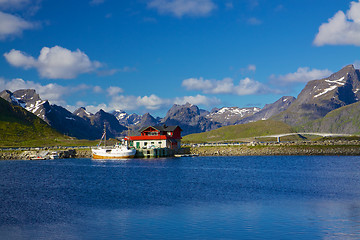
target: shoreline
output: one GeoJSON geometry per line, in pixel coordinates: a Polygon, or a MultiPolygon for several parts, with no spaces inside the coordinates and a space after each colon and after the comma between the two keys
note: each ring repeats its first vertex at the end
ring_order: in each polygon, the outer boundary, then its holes
{"type": "MultiPolygon", "coordinates": [[[[192,154],[200,156],[258,156],[291,155],[328,155],[351,156],[360,156],[360,141],[354,140],[352,141],[336,141],[306,142],[263,143],[253,142],[251,143],[238,145],[210,144],[206,146],[197,146],[185,147],[181,149],[180,154],[192,154]]],[[[75,148],[63,150],[49,148],[48,151],[57,151],[61,158],[92,158],[91,149],[75,148]]],[[[29,155],[34,154],[39,154],[40,151],[6,150],[0,150],[0,160],[14,160],[29,159],[29,155]]]]}

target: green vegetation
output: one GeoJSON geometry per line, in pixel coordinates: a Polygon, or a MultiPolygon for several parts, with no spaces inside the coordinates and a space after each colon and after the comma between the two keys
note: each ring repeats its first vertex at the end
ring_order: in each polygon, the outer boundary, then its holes
{"type": "Polygon", "coordinates": [[[13,106],[4,99],[0,98],[0,147],[28,147],[51,146],[66,146],[81,145],[86,146],[91,145],[95,145],[95,141],[79,140],[65,136],[64,136],[49,126],[46,122],[19,106],[13,106]]]}
{"type": "Polygon", "coordinates": [[[295,132],[293,128],[286,124],[282,122],[270,120],[260,121],[245,124],[229,126],[222,127],[218,129],[206,132],[195,134],[191,134],[184,137],[182,141],[185,143],[220,142],[218,141],[242,141],[243,139],[252,138],[258,136],[262,136],[278,134],[285,133],[291,133],[295,132]]]}

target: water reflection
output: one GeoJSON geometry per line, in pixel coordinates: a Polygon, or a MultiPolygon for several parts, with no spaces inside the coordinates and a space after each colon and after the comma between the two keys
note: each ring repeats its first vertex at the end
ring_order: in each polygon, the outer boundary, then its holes
{"type": "Polygon", "coordinates": [[[360,157],[293,157],[249,157],[215,158],[175,159],[114,161],[96,161],[85,159],[54,160],[50,162],[8,161],[0,162],[0,239],[189,239],[360,239],[360,194],[359,170],[360,157]]]}

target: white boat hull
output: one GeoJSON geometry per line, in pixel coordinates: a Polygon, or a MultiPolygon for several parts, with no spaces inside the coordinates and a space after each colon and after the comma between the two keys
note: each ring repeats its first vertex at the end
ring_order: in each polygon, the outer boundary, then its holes
{"type": "Polygon", "coordinates": [[[133,158],[135,155],[137,150],[133,149],[113,148],[112,149],[106,148],[98,148],[96,149],[92,149],[92,158],[95,159],[120,159],[133,158]]]}

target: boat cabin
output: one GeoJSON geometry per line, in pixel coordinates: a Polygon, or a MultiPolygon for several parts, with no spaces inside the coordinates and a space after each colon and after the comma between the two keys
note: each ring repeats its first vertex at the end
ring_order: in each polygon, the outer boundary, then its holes
{"type": "Polygon", "coordinates": [[[125,139],[128,143],[128,147],[133,147],[137,149],[165,148],[174,149],[181,149],[181,138],[182,140],[181,133],[182,129],[178,126],[170,126],[162,125],[160,126],[149,126],[145,127],[140,130],[140,136],[126,136],[125,139]]]}

